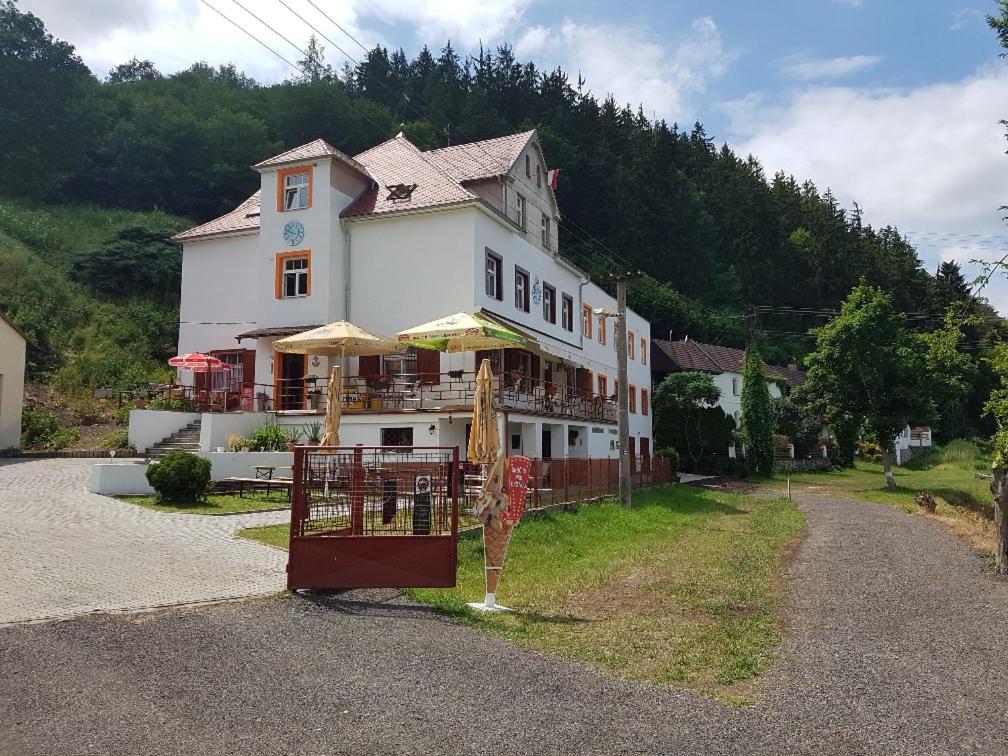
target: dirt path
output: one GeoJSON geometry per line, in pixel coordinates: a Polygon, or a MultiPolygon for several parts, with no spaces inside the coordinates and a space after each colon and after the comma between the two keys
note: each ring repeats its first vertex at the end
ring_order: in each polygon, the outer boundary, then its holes
{"type": "Polygon", "coordinates": [[[800,502],[809,519],[809,534],[788,571],[790,631],[756,708],[733,709],[678,689],[622,681],[562,660],[528,652],[454,624],[389,592],[345,594],[340,597],[275,599],[142,616],[110,616],[0,630],[0,753],[373,754],[704,753],[915,754],[1008,752],[1008,652],[994,644],[1008,625],[1008,583],[985,572],[979,556],[933,523],[887,507],[834,499],[806,497],[800,502]]]}

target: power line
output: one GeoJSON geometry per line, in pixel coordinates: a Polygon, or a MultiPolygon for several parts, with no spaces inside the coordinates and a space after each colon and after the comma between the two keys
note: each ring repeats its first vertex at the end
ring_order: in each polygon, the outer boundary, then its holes
{"type": "Polygon", "coordinates": [[[272,26],[263,20],[257,15],[237,0],[232,0],[232,2],[258,21],[264,26],[293,47],[299,52],[307,58],[308,57],[306,52],[288,38],[278,31],[272,26]]]}
{"type": "Polygon", "coordinates": [[[200,0],[204,5],[212,10],[217,14],[251,38],[263,47],[275,55],[286,63],[296,71],[300,71],[297,66],[271,47],[243,27],[216,8],[208,3],[207,0],[200,0]]]}
{"type": "MultiPolygon", "coordinates": [[[[599,251],[625,266],[627,272],[637,270],[637,266],[630,263],[576,223],[562,216],[559,220],[570,233],[599,251]],[[577,229],[576,235],[573,229],[577,229]]],[[[362,64],[322,31],[296,11],[284,0],[277,1],[310,28],[321,36],[360,68],[362,64]]],[[[310,4],[367,53],[371,52],[368,48],[325,13],[311,0],[307,0],[310,4]]],[[[479,140],[475,140],[463,132],[459,132],[468,140],[471,145],[475,146],[494,162],[494,157],[479,140]]],[[[443,119],[446,123],[451,121],[446,115],[433,107],[430,102],[425,100],[414,92],[414,96],[421,100],[431,112],[443,119]]],[[[395,96],[399,95],[384,82],[377,78],[373,80],[395,96]]],[[[406,96],[406,104],[420,117],[424,116],[406,96]]],[[[517,181],[534,193],[534,188],[518,175],[517,181]]],[[[497,166],[492,163],[480,165],[484,170],[491,169],[496,170],[497,166]]],[[[452,162],[443,155],[438,156],[450,163],[452,162]]],[[[455,163],[456,170],[460,167],[455,163]]]]}

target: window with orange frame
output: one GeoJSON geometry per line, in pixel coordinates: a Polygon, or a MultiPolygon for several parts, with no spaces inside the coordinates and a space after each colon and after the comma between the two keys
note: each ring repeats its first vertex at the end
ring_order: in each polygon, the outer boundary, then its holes
{"type": "Polygon", "coordinates": [[[636,413],[637,409],[637,393],[636,386],[630,383],[628,392],[629,400],[629,413],[636,413]]]}
{"type": "Polygon", "coordinates": [[[627,334],[627,338],[628,354],[629,359],[635,359],[635,336],[634,332],[628,330],[627,334]]]}
{"type": "Polygon", "coordinates": [[[649,414],[649,393],[647,389],[641,388],[641,414],[645,416],[649,414]]]}

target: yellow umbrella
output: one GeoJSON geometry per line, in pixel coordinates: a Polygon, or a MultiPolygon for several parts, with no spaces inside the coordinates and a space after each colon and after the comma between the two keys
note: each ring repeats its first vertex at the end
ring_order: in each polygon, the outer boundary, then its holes
{"type": "Polygon", "coordinates": [[[467,452],[468,461],[484,464],[490,464],[496,461],[500,450],[500,443],[494,399],[493,377],[489,360],[483,359],[477,376],[473,404],[473,416],[467,452]]]}
{"type": "Polygon", "coordinates": [[[399,342],[422,348],[432,349],[444,352],[459,352],[491,349],[523,347],[527,341],[523,336],[479,314],[459,313],[433,321],[399,332],[397,338],[399,342]]]}
{"type": "Polygon", "coordinates": [[[394,340],[368,331],[352,323],[345,321],[338,321],[274,341],[272,346],[278,353],[313,354],[335,357],[364,356],[373,356],[406,353],[407,346],[394,340]]]}
{"type": "Polygon", "coordinates": [[[339,433],[339,428],[341,412],[341,398],[340,394],[341,380],[341,367],[335,366],[331,371],[327,392],[327,402],[325,418],[325,432],[321,440],[321,446],[339,446],[340,442],[339,433]]]}

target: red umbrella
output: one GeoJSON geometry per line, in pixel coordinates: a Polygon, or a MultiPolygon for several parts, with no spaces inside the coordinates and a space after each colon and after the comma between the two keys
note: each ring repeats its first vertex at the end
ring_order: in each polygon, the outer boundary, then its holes
{"type": "Polygon", "coordinates": [[[199,353],[191,353],[174,357],[168,360],[168,364],[174,367],[195,372],[214,372],[227,370],[231,370],[230,366],[224,363],[217,358],[199,353]]]}

